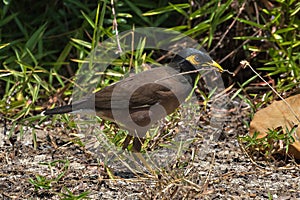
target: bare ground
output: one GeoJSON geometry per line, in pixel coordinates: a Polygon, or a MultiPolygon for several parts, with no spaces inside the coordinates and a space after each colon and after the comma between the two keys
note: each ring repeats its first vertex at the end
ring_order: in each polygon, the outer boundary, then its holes
{"type": "Polygon", "coordinates": [[[253,161],[241,148],[237,139],[237,134],[246,134],[247,130],[241,121],[247,120],[247,109],[240,104],[230,111],[228,120],[221,137],[217,140],[212,140],[203,150],[203,141],[200,136],[191,146],[189,150],[182,155],[183,159],[175,162],[170,162],[170,166],[139,174],[135,174],[132,170],[122,168],[121,170],[113,166],[106,168],[104,163],[78,143],[74,142],[72,134],[63,132],[61,127],[54,127],[50,130],[42,127],[37,133],[37,147],[33,146],[31,131],[27,130],[21,140],[18,133],[9,140],[4,133],[4,126],[0,128],[1,136],[0,161],[1,165],[0,178],[0,199],[71,199],[71,195],[78,196],[88,191],[87,197],[91,199],[273,199],[300,199],[300,174],[299,165],[291,160],[285,162],[277,160],[271,163],[264,161],[253,161]]]}

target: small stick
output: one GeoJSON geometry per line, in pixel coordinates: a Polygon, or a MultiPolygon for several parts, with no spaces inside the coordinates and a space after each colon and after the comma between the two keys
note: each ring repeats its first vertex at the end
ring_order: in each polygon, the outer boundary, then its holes
{"type": "Polygon", "coordinates": [[[295,112],[292,108],[286,101],[272,86],[259,74],[254,70],[248,61],[242,60],[244,61],[239,62],[243,65],[243,68],[246,68],[248,66],[262,81],[266,83],[268,87],[270,87],[275,94],[288,106],[288,108],[293,114],[299,123],[300,123],[300,120],[295,112]]]}

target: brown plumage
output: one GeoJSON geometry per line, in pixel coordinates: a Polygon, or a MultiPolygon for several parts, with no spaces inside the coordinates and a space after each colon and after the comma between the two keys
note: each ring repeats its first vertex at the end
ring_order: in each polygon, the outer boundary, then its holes
{"type": "MultiPolygon", "coordinates": [[[[132,151],[140,151],[146,133],[153,124],[165,116],[174,112],[190,93],[193,87],[198,72],[194,71],[204,67],[215,67],[222,72],[222,68],[216,63],[206,54],[201,51],[194,49],[186,49],[175,57],[174,61],[166,67],[157,67],[140,73],[122,80],[104,88],[95,94],[95,110],[98,116],[104,119],[117,122],[120,127],[129,131],[129,133],[123,144],[123,148],[127,147],[132,137],[134,137],[132,151]],[[181,72],[192,72],[181,75],[181,72]]],[[[77,110],[86,108],[87,102],[92,100],[88,98],[73,103],[72,105],[67,105],[44,111],[43,114],[48,115],[67,113],[77,110]]]]}

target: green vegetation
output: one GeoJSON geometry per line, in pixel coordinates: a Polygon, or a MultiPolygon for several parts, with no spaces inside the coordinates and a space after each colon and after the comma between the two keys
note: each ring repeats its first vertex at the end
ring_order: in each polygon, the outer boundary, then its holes
{"type": "MultiPolygon", "coordinates": [[[[90,3],[69,0],[56,3],[18,3],[7,1],[2,2],[0,30],[1,94],[0,112],[4,114],[7,119],[18,120],[34,115],[45,108],[45,102],[59,90],[59,97],[70,96],[73,82],[72,78],[82,61],[98,43],[114,35],[112,8],[109,1],[102,1],[90,3]]],[[[268,75],[274,78],[279,90],[287,91],[295,88],[299,80],[299,19],[298,15],[300,4],[295,1],[278,1],[265,5],[254,5],[250,3],[229,1],[219,1],[213,0],[205,4],[177,1],[168,4],[168,1],[160,0],[156,4],[137,1],[118,1],[115,6],[119,32],[137,27],[150,26],[165,27],[180,31],[198,40],[207,49],[214,49],[212,53],[215,60],[222,60],[225,53],[238,50],[239,57],[227,66],[227,60],[225,60],[224,68],[235,69],[234,62],[244,59],[250,59],[252,63],[256,64],[258,70],[267,71],[268,75]],[[235,43],[234,47],[228,46],[225,50],[222,46],[229,42],[235,43]],[[251,10],[249,6],[256,7],[258,12],[251,10]],[[227,27],[233,25],[229,31],[223,27],[227,27]],[[179,21],[172,20],[175,16],[179,21]],[[225,38],[220,37],[226,32],[225,38]],[[243,49],[238,48],[240,43],[243,49]]],[[[122,65],[130,61],[128,57],[112,69],[104,84],[118,80],[126,71],[122,65]]],[[[145,54],[146,58],[136,63],[144,62],[149,55],[145,54]]]]}
{"type": "Polygon", "coordinates": [[[50,163],[39,163],[42,165],[46,165],[48,166],[50,170],[57,165],[62,164],[60,163],[64,164],[61,169],[62,171],[57,177],[49,179],[47,177],[40,175],[36,175],[35,180],[31,178],[29,178],[29,182],[34,185],[34,186],[36,190],[41,189],[51,189],[52,185],[53,184],[57,183],[63,177],[67,171],[69,167],[69,162],[67,159],[66,161],[60,160],[56,160],[58,161],[53,161],[50,163]]]}
{"type": "Polygon", "coordinates": [[[289,148],[289,145],[295,141],[292,135],[296,129],[295,127],[291,130],[285,130],[286,134],[284,133],[282,128],[275,129],[273,130],[269,129],[266,136],[261,138],[257,138],[258,134],[256,131],[252,137],[248,135],[246,136],[239,137],[240,141],[247,143],[245,147],[250,154],[253,159],[254,160],[262,156],[268,160],[269,161],[275,160],[276,155],[282,154],[286,154],[285,160],[287,157],[288,152],[289,148]]]}

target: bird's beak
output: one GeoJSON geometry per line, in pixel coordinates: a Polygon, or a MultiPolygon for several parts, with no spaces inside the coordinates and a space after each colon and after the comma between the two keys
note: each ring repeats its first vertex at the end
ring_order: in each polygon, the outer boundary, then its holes
{"type": "MultiPolygon", "coordinates": [[[[210,59],[212,61],[209,61],[202,64],[205,66],[211,66],[217,68],[219,72],[223,72],[223,68],[216,62],[210,59]]],[[[195,55],[190,55],[192,56],[189,56],[185,59],[188,61],[192,64],[194,65],[198,65],[202,63],[201,62],[197,60],[195,55]]]]}
{"type": "Polygon", "coordinates": [[[223,69],[217,62],[213,61],[208,63],[208,64],[212,66],[217,68],[219,71],[219,72],[223,72],[223,69]]]}

